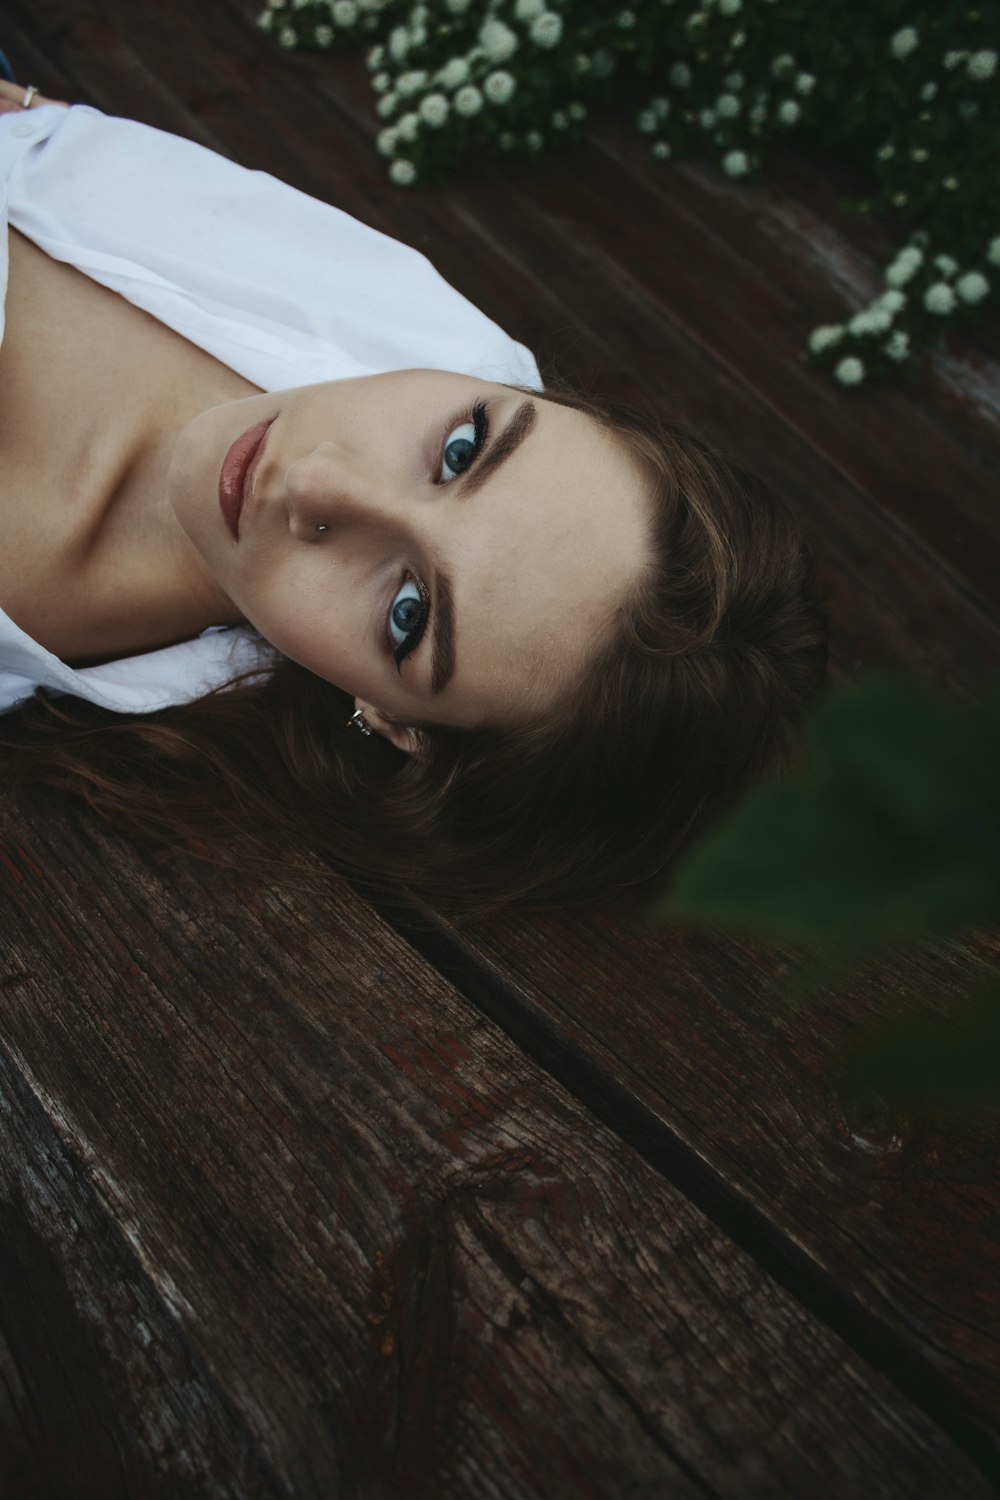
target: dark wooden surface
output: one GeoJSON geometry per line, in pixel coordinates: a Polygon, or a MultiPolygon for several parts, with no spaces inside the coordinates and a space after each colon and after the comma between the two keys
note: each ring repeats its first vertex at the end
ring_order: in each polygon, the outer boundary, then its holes
{"type": "MultiPolygon", "coordinates": [[[[1000,1206],[996,1126],[980,1118],[947,1129],[905,1117],[841,1085],[839,1051],[912,988],[928,988],[937,1006],[997,953],[993,932],[946,956],[895,961],[793,1014],[775,1004],[771,981],[784,956],[688,931],[655,932],[601,915],[506,918],[463,931],[381,918],[319,865],[312,893],[214,881],[197,862],[146,860],[83,813],[39,798],[0,806],[0,1494],[14,1496],[544,1497],[986,1496],[1000,1473],[1000,1206]]],[[[761,184],[737,186],[694,164],[660,171],[626,127],[600,123],[586,147],[527,166],[466,165],[449,185],[424,194],[392,190],[371,144],[377,123],[359,58],[287,56],[254,31],[252,2],[7,0],[0,39],[21,74],[51,92],[185,134],[332,202],[423,249],[454,284],[565,375],[618,396],[647,398],[767,475],[800,507],[816,546],[840,675],[884,664],[973,696],[1000,664],[996,581],[1000,547],[997,321],[947,342],[908,391],[839,392],[800,357],[806,334],[872,292],[892,235],[838,206],[853,184],[840,164],[786,149],[761,184]]]]}

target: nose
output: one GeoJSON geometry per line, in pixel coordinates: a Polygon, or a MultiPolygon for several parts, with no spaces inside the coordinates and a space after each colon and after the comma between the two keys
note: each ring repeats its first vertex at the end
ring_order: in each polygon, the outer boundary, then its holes
{"type": "Polygon", "coordinates": [[[389,488],[384,479],[361,465],[333,443],[323,443],[291,464],[285,474],[285,490],[290,532],[302,540],[320,540],[326,533],[364,530],[398,522],[397,509],[388,497],[389,488]]]}

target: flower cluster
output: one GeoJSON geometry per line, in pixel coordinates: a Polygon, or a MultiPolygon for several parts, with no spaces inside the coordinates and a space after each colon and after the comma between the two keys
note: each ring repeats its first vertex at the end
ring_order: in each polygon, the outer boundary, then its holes
{"type": "Polygon", "coordinates": [[[379,120],[377,150],[387,158],[389,178],[401,188],[436,181],[470,151],[538,153],[547,145],[578,139],[590,110],[645,74],[655,90],[635,120],[655,159],[665,162],[691,152],[710,153],[727,176],[740,179],[761,169],[769,142],[795,135],[836,148],[869,176],[873,190],[850,206],[899,220],[904,247],[885,271],[886,290],[869,306],[812,331],[808,353],[844,386],[899,373],[915,347],[939,337],[950,318],[975,315],[1000,281],[1000,69],[989,19],[972,5],[910,0],[852,0],[821,8],[812,0],[270,0],[259,22],[284,46],[323,46],[369,38],[367,57],[379,120]]]}

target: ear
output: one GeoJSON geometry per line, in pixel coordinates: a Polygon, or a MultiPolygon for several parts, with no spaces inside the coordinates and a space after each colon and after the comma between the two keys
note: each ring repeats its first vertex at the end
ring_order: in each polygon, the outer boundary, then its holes
{"type": "Polygon", "coordinates": [[[356,709],[361,711],[371,728],[387,739],[398,749],[409,755],[420,757],[426,753],[426,741],[424,735],[417,729],[385,716],[378,710],[368,703],[356,698],[355,703],[356,709]]]}

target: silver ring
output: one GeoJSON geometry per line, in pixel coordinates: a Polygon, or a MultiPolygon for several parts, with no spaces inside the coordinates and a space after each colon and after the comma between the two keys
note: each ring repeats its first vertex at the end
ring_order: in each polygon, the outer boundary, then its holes
{"type": "Polygon", "coordinates": [[[33,100],[39,92],[37,86],[30,84],[26,87],[21,106],[24,110],[30,108],[33,100]]]}

